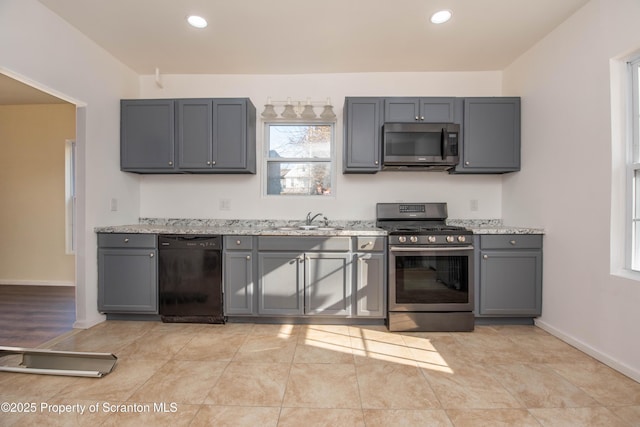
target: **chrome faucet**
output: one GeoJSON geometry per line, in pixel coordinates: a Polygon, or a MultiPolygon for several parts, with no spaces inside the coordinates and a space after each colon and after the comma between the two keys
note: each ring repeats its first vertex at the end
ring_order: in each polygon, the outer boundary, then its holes
{"type": "Polygon", "coordinates": [[[308,212],[307,216],[306,217],[306,225],[311,225],[314,220],[319,216],[324,215],[321,213],[319,213],[315,215],[312,217],[312,212],[308,212]]]}

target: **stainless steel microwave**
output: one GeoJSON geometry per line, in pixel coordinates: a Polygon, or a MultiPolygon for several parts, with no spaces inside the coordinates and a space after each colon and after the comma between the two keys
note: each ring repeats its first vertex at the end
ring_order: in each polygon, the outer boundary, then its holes
{"type": "Polygon", "coordinates": [[[453,123],[394,123],[383,124],[383,169],[392,170],[447,170],[456,166],[459,161],[459,141],[460,125],[453,123]]]}

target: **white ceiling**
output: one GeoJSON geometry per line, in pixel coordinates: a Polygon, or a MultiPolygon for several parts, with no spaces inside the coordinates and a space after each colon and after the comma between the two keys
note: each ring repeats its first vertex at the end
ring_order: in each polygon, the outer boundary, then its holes
{"type": "MultiPolygon", "coordinates": [[[[491,71],[503,69],[589,0],[285,0],[38,0],[44,5],[63,18],[139,74],[154,74],[157,67],[164,74],[276,74],[417,71],[491,71]],[[437,27],[429,22],[429,15],[443,7],[453,11],[453,20],[437,27]],[[185,17],[191,14],[203,15],[210,23],[206,29],[198,30],[186,25],[185,17]]],[[[0,104],[36,104],[65,102],[59,99],[0,74],[0,104]]]]}
{"type": "Polygon", "coordinates": [[[156,67],[164,74],[278,74],[412,71],[461,71],[502,70],[589,0],[38,0],[139,74],[154,74],[156,67]],[[453,10],[453,20],[437,27],[429,22],[429,15],[442,8],[453,10]],[[191,14],[201,15],[209,21],[209,26],[202,31],[186,25],[185,17],[191,14]]]}

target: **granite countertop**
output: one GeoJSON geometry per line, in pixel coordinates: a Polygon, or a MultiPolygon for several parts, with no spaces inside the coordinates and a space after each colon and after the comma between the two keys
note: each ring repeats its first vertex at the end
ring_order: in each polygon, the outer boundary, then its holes
{"type": "Polygon", "coordinates": [[[94,232],[107,233],[136,233],[159,234],[187,234],[240,235],[279,236],[357,236],[361,235],[374,236],[384,236],[388,234],[383,230],[375,227],[375,221],[331,221],[326,228],[319,224],[317,229],[307,230],[298,228],[302,224],[298,222],[275,220],[219,220],[155,219],[141,218],[139,224],[112,226],[96,227],[94,232]]]}
{"type": "MultiPolygon", "coordinates": [[[[361,235],[374,236],[386,236],[387,232],[375,226],[375,221],[331,221],[328,226],[334,229],[323,230],[320,224],[318,229],[308,230],[299,229],[300,222],[281,220],[225,220],[141,218],[138,224],[96,227],[93,231],[101,233],[130,233],[153,234],[192,234],[235,235],[284,236],[357,236],[361,235]]],[[[501,220],[449,220],[448,224],[463,226],[471,230],[476,234],[544,234],[544,228],[509,226],[503,225],[501,220]]]]}

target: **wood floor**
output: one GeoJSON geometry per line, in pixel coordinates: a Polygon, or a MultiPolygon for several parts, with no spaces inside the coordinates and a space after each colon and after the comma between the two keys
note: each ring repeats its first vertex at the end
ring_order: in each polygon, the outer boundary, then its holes
{"type": "Polygon", "coordinates": [[[75,288],[68,286],[28,286],[0,285],[0,346],[31,347],[36,347],[71,330],[75,319],[75,288]]]}

